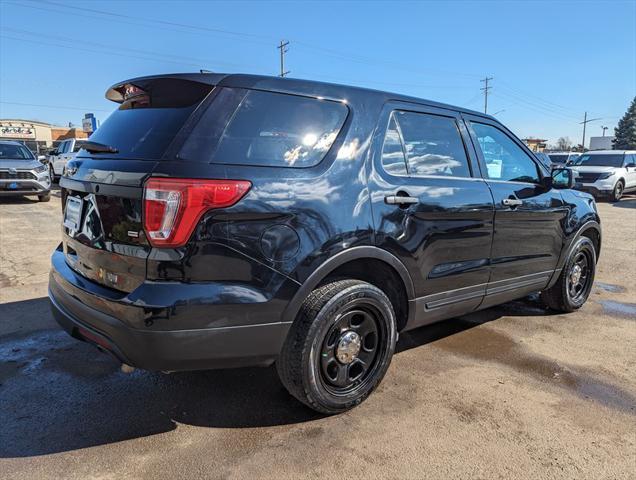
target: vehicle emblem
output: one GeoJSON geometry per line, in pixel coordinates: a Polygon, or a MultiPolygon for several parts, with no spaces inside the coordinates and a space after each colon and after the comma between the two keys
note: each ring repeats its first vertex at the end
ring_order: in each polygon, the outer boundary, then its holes
{"type": "Polygon", "coordinates": [[[17,175],[17,169],[15,168],[9,168],[8,171],[9,174],[12,175],[17,175]]]}

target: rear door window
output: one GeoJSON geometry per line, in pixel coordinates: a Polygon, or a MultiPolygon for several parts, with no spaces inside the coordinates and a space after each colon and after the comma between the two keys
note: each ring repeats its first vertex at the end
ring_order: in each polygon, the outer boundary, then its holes
{"type": "Polygon", "coordinates": [[[185,142],[179,156],[180,158],[224,164],[231,164],[276,167],[293,167],[298,168],[315,166],[322,160],[333,144],[347,117],[348,109],[345,103],[264,91],[224,88],[213,101],[185,142]]]}
{"type": "Polygon", "coordinates": [[[468,159],[457,123],[454,118],[437,115],[404,111],[393,111],[385,137],[382,155],[382,165],[387,173],[400,176],[421,177],[434,176],[471,177],[468,159]]]}

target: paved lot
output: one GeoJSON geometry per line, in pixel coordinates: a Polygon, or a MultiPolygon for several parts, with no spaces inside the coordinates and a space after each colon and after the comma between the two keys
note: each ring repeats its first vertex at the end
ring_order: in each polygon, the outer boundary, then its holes
{"type": "Polygon", "coordinates": [[[59,241],[61,208],[58,194],[48,205],[25,199],[0,199],[0,477],[8,479],[37,478],[109,479],[284,478],[519,478],[634,479],[636,463],[636,198],[626,198],[619,205],[599,204],[605,236],[596,284],[590,300],[579,313],[555,316],[542,309],[535,299],[526,299],[402,335],[395,359],[381,387],[368,401],[350,413],[330,418],[319,417],[290,398],[277,380],[275,369],[251,369],[166,375],[146,372],[121,373],[117,364],[88,345],[73,340],[57,328],[49,312],[46,294],[49,255],[59,241]]]}

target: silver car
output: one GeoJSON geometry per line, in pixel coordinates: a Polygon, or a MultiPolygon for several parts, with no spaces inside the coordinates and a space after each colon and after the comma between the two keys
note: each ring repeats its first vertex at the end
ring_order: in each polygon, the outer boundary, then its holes
{"type": "Polygon", "coordinates": [[[0,141],[0,196],[37,196],[39,201],[48,202],[50,197],[51,180],[48,167],[40,162],[27,147],[18,142],[12,141],[0,141]]]}

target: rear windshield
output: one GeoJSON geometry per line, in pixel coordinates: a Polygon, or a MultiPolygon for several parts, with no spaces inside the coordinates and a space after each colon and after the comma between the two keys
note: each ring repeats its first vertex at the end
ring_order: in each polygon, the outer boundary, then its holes
{"type": "Polygon", "coordinates": [[[574,160],[572,164],[579,166],[600,166],[617,167],[621,167],[624,159],[624,154],[584,154],[574,160]]]}
{"type": "Polygon", "coordinates": [[[549,154],[549,158],[554,162],[559,163],[564,163],[568,161],[569,155],[567,154],[549,154]]]}
{"type": "Polygon", "coordinates": [[[288,167],[310,167],[319,163],[333,144],[347,117],[348,109],[345,103],[264,91],[225,88],[222,89],[187,138],[178,156],[183,159],[224,164],[288,167]]]}
{"type": "Polygon", "coordinates": [[[91,141],[110,146],[118,150],[118,154],[107,154],[110,156],[137,159],[160,159],[178,132],[192,113],[210,91],[213,86],[185,80],[164,78],[155,80],[142,86],[126,85],[122,87],[122,95],[133,93],[133,97],[125,100],[90,137],[91,141]]]}
{"type": "Polygon", "coordinates": [[[22,145],[8,144],[4,144],[0,143],[0,159],[33,159],[34,157],[30,150],[22,145]]]}

